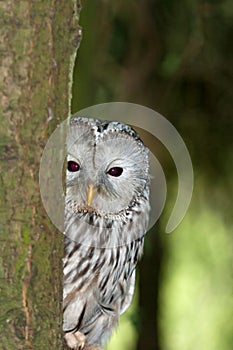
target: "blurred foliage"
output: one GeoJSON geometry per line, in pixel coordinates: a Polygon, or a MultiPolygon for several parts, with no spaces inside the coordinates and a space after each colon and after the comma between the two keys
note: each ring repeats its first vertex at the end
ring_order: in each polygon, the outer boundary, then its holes
{"type": "MultiPolygon", "coordinates": [[[[176,173],[171,159],[162,145],[158,145],[158,157],[163,166],[168,182],[168,202],[161,220],[158,236],[161,242],[162,260],[158,281],[151,277],[151,282],[143,287],[152,290],[159,288],[158,309],[159,350],[184,350],[197,348],[203,350],[230,350],[233,342],[232,335],[232,245],[232,172],[233,168],[232,147],[232,133],[233,129],[232,108],[233,95],[232,84],[233,69],[232,60],[233,4],[230,0],[220,1],[185,0],[178,2],[174,0],[141,0],[137,1],[85,0],[80,21],[83,28],[83,39],[78,53],[74,76],[73,97],[72,106],[73,112],[93,104],[115,101],[124,101],[142,104],[152,108],[163,114],[177,129],[183,138],[190,152],[194,167],[195,185],[191,207],[181,225],[171,235],[165,235],[163,231],[176,195],[176,173]]],[[[129,350],[138,349],[136,344],[140,327],[138,297],[136,297],[133,305],[122,320],[108,347],[108,350],[129,350]]],[[[151,239],[152,232],[148,237],[144,256],[149,254],[151,239]]],[[[147,272],[149,281],[152,270],[147,272]]]]}
{"type": "Polygon", "coordinates": [[[232,287],[232,257],[233,245],[229,222],[224,220],[222,213],[211,208],[203,195],[204,185],[199,181],[191,207],[184,220],[175,233],[165,237],[166,243],[166,260],[161,276],[161,285],[159,298],[160,308],[160,329],[162,341],[162,349],[170,350],[183,349],[208,349],[212,350],[223,349],[230,349],[233,342],[232,323],[233,310],[232,287]]]}

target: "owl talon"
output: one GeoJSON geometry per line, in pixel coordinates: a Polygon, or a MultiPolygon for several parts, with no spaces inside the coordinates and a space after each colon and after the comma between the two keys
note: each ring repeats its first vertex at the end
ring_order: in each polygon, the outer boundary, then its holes
{"type": "Polygon", "coordinates": [[[72,349],[76,350],[80,350],[84,349],[84,348],[86,341],[85,337],[81,332],[77,332],[75,333],[69,333],[65,334],[65,338],[68,346],[72,349]]]}

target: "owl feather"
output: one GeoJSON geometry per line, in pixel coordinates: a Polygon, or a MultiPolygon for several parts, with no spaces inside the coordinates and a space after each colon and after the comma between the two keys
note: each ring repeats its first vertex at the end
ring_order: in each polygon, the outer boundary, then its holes
{"type": "Polygon", "coordinates": [[[108,341],[113,329],[117,326],[119,317],[128,308],[131,303],[134,291],[136,266],[142,254],[144,239],[148,224],[150,207],[149,202],[149,154],[148,150],[136,132],[129,126],[121,123],[98,120],[89,118],[73,117],[70,121],[70,126],[68,140],[68,149],[66,181],[65,232],[64,242],[65,252],[63,269],[64,273],[63,298],[63,328],[68,346],[73,349],[98,350],[108,341]]]}

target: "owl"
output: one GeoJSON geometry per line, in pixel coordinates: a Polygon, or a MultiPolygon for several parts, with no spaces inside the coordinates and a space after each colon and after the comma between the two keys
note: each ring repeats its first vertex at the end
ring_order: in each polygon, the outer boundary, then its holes
{"type": "Polygon", "coordinates": [[[119,317],[129,306],[133,297],[135,282],[135,268],[142,254],[145,234],[148,226],[150,209],[149,198],[150,179],[149,170],[149,152],[137,133],[129,126],[121,123],[73,116],[70,120],[68,140],[67,144],[68,148],[66,178],[66,192],[64,232],[65,234],[63,268],[64,275],[63,290],[63,328],[68,348],[79,350],[101,350],[111,335],[113,329],[117,326],[119,317]]]}

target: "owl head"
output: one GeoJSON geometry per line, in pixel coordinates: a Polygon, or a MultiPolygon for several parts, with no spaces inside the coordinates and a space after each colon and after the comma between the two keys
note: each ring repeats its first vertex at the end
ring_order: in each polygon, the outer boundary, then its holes
{"type": "Polygon", "coordinates": [[[133,206],[144,194],[149,181],[149,152],[136,132],[130,126],[116,122],[112,122],[100,120],[96,120],[89,118],[73,117],[70,121],[70,125],[68,141],[68,150],[66,180],[66,197],[68,202],[73,201],[79,209],[89,213],[93,212],[103,216],[110,214],[117,214],[133,206]]]}

